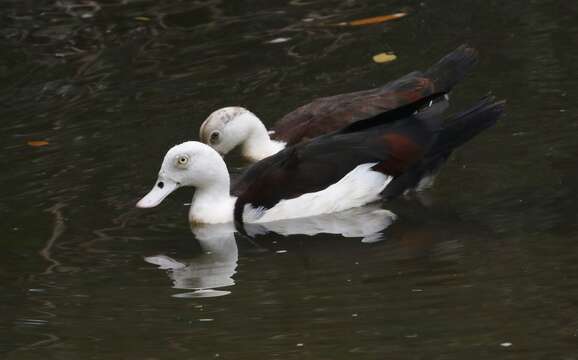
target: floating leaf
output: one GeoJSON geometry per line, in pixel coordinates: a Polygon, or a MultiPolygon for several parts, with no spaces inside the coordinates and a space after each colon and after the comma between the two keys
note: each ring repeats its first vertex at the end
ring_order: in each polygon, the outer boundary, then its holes
{"type": "Polygon", "coordinates": [[[343,26],[358,26],[371,25],[380,23],[405,17],[407,13],[400,12],[398,13],[387,15],[372,17],[346,22],[341,22],[336,25],[343,26]]]}
{"type": "Polygon", "coordinates": [[[137,16],[139,17],[135,17],[134,19],[140,21],[151,21],[151,18],[143,16],[137,16]]]}
{"type": "Polygon", "coordinates": [[[45,146],[49,144],[49,142],[44,140],[32,140],[27,142],[28,145],[34,147],[40,147],[45,146]]]}
{"type": "Polygon", "coordinates": [[[384,63],[393,61],[397,59],[397,57],[395,54],[391,53],[387,53],[383,52],[385,53],[380,53],[373,56],[373,61],[377,63],[384,63]]]}

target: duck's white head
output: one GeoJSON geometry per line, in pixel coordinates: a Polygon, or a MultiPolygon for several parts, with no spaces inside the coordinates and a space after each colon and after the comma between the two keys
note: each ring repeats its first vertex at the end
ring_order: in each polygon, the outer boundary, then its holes
{"type": "Polygon", "coordinates": [[[244,108],[240,107],[226,107],[213,112],[202,124],[200,128],[200,138],[203,143],[207,144],[223,155],[228,153],[238,146],[242,146],[242,151],[245,156],[256,161],[268,156],[274,154],[284,148],[284,144],[271,140],[266,128],[261,121],[256,115],[244,108]]]}
{"type": "Polygon", "coordinates": [[[227,196],[229,192],[230,181],[226,166],[220,155],[210,147],[199,142],[190,141],[172,147],[166,154],[162,163],[157,180],[151,191],[137,203],[137,207],[144,208],[154,207],[161,203],[167,196],[180,187],[191,186],[200,190],[215,189],[218,191],[224,191],[227,196]]]}
{"type": "Polygon", "coordinates": [[[255,120],[259,121],[254,114],[242,107],[226,107],[215,111],[209,115],[207,119],[203,122],[200,128],[200,138],[203,143],[207,144],[223,155],[224,155],[243,143],[250,137],[255,120]]]}

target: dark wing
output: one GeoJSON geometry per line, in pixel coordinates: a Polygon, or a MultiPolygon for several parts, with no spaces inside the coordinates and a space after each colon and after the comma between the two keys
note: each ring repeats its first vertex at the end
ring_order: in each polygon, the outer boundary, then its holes
{"type": "Polygon", "coordinates": [[[391,125],[398,121],[402,121],[407,119],[416,114],[418,119],[429,125],[434,130],[441,126],[441,118],[440,116],[443,111],[439,111],[431,105],[443,103],[443,109],[447,103],[445,100],[446,93],[435,93],[430,95],[423,97],[418,100],[390,110],[376,115],[372,117],[363,119],[350,124],[336,132],[343,134],[357,132],[372,128],[378,126],[387,125],[391,125]]]}
{"type": "Polygon", "coordinates": [[[495,101],[494,97],[488,96],[483,99],[476,104],[465,111],[453,116],[438,130],[434,140],[427,152],[420,160],[416,162],[399,176],[393,179],[382,194],[385,199],[389,199],[394,198],[402,194],[405,190],[414,188],[424,177],[436,174],[452,153],[456,148],[464,144],[476,136],[484,130],[493,126],[501,115],[505,112],[505,101],[495,101]]]}
{"type": "Polygon", "coordinates": [[[433,129],[431,124],[436,122],[429,118],[430,114],[418,114],[389,123],[353,129],[349,132],[335,132],[288,148],[251,166],[240,178],[233,190],[234,194],[238,196],[235,206],[235,221],[241,222],[245,204],[250,204],[255,207],[271,208],[281,200],[295,198],[306,193],[320,191],[337,182],[357,166],[366,163],[377,163],[372,169],[394,177],[383,193],[384,197],[392,198],[416,186],[423,177],[438,170],[456,147],[460,146],[495,123],[504,110],[504,102],[494,102],[493,98],[486,98],[466,111],[454,116],[447,124],[433,129]]]}
{"type": "Polygon", "coordinates": [[[390,176],[399,176],[419,160],[428,149],[432,141],[432,132],[417,119],[407,119],[390,126],[382,126],[351,133],[336,133],[311,140],[288,148],[251,166],[239,179],[233,190],[234,195],[238,195],[235,207],[235,219],[240,222],[245,204],[250,204],[255,207],[271,208],[281,200],[295,198],[304,194],[320,191],[337,182],[357,166],[366,163],[376,163],[374,169],[390,176]]]}
{"type": "Polygon", "coordinates": [[[317,99],[306,105],[302,106],[285,116],[275,124],[273,138],[277,140],[285,141],[290,145],[334,131],[358,120],[365,119],[439,92],[447,92],[461,80],[477,61],[477,51],[467,45],[463,45],[440,60],[425,72],[417,71],[406,75],[379,88],[317,99]]]}
{"type": "MultiPolygon", "coordinates": [[[[351,136],[351,134],[358,133],[384,132],[383,127],[387,126],[395,130],[407,133],[414,137],[421,134],[426,134],[426,138],[432,132],[436,131],[441,125],[441,118],[438,111],[430,111],[436,106],[429,106],[428,109],[417,112],[430,103],[444,97],[445,93],[437,93],[403,106],[351,124],[340,130],[318,137],[308,146],[303,143],[288,147],[279,153],[264,159],[246,169],[235,181],[232,187],[233,194],[237,196],[244,193],[249,187],[255,183],[262,173],[269,172],[270,181],[283,177],[291,176],[282,171],[275,172],[271,169],[292,169],[291,164],[298,163],[300,159],[304,158],[304,149],[318,149],[320,144],[324,146],[323,154],[334,155],[333,147],[340,151],[353,144],[359,150],[358,136],[351,136]],[[414,119],[415,124],[406,124],[408,119],[414,119]],[[330,142],[331,139],[340,139],[339,143],[330,142]],[[343,136],[350,135],[351,139],[343,136]]],[[[392,148],[404,151],[397,143],[403,139],[391,137],[386,139],[391,142],[392,148]]],[[[429,140],[420,138],[416,141],[426,144],[429,140]]]]}

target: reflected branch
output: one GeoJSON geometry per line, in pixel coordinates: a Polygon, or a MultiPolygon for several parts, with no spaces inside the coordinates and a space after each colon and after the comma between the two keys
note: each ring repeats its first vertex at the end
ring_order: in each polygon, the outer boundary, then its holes
{"type": "Polygon", "coordinates": [[[58,203],[46,210],[53,214],[55,218],[54,222],[53,231],[51,236],[48,240],[43,248],[39,252],[40,256],[42,256],[47,262],[51,264],[42,274],[44,275],[53,273],[53,269],[61,264],[59,261],[52,257],[51,251],[57,239],[64,233],[65,229],[64,218],[62,214],[61,210],[65,205],[61,203],[58,203]]]}
{"type": "Polygon", "coordinates": [[[41,335],[47,337],[47,339],[41,340],[25,346],[21,347],[14,352],[31,350],[38,347],[45,346],[56,343],[61,339],[57,336],[53,334],[43,334],[41,335]]]}

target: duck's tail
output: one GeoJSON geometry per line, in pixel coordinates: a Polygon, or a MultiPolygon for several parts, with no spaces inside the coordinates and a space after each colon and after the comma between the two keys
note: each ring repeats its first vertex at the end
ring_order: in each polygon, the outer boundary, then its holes
{"type": "Polygon", "coordinates": [[[464,44],[445,56],[427,70],[424,73],[425,77],[431,79],[434,87],[433,92],[449,92],[457,83],[463,79],[466,75],[478,62],[478,54],[477,50],[465,44],[464,44]]]}
{"type": "Polygon", "coordinates": [[[451,117],[439,131],[435,141],[429,151],[420,167],[419,173],[420,183],[422,178],[430,177],[433,179],[441,167],[446,161],[454,150],[467,142],[479,134],[486,129],[495,125],[498,119],[505,111],[505,101],[496,101],[493,96],[486,96],[472,107],[451,117]]]}
{"type": "Polygon", "coordinates": [[[422,161],[416,164],[406,172],[393,180],[389,186],[384,191],[383,196],[387,199],[395,198],[408,190],[419,190],[433,183],[433,180],[441,167],[449,157],[454,149],[462,145],[473,138],[484,130],[494,125],[505,110],[505,101],[495,101],[495,97],[487,96],[476,104],[467,110],[451,117],[443,127],[439,130],[437,138],[422,161]]]}
{"type": "Polygon", "coordinates": [[[436,141],[428,153],[433,156],[450,152],[473,138],[484,130],[494,125],[505,110],[506,101],[495,101],[494,96],[486,96],[471,108],[451,117],[439,132],[436,141]]]}

